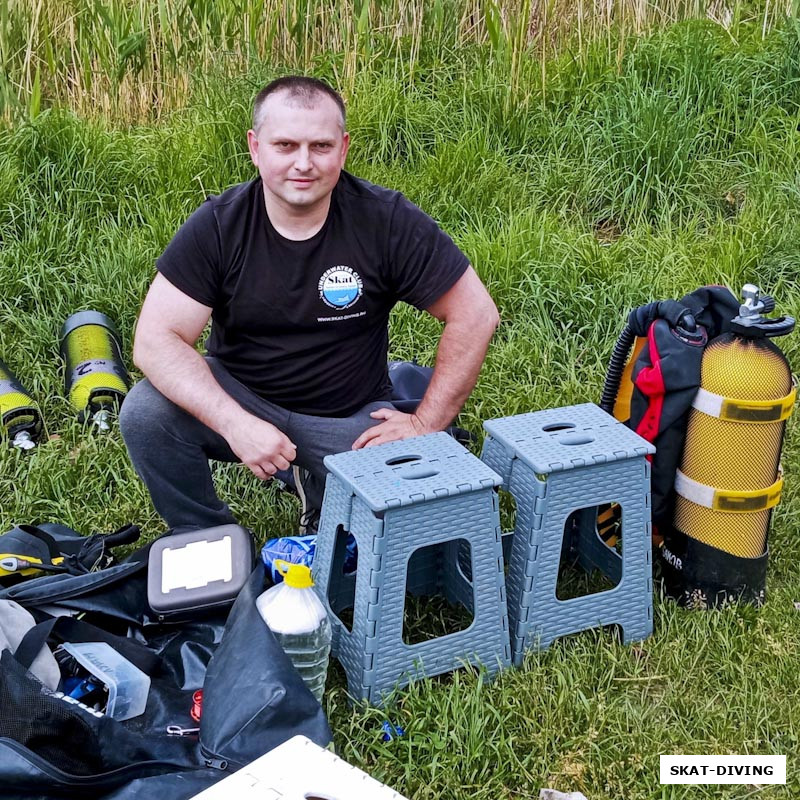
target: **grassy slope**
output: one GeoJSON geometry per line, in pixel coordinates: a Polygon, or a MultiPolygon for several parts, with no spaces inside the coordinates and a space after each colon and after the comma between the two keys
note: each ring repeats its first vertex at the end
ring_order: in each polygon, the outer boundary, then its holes
{"type": "MultiPolygon", "coordinates": [[[[506,86],[511,64],[478,48],[421,61],[412,81],[391,61],[376,61],[358,76],[351,104],[352,172],[398,188],[440,220],[473,261],[496,299],[504,320],[462,422],[477,432],[484,418],[598,398],[606,359],[627,308],[654,298],[678,296],[703,282],[758,283],[777,296],[782,313],[800,313],[797,268],[800,198],[800,28],[790,24],[761,42],[755,31],[735,42],[711,23],[686,23],[640,41],[621,62],[600,45],[552,63],[543,95],[538,64],[524,64],[513,94],[506,86]]],[[[746,797],[745,787],[658,787],[658,752],[775,752],[789,755],[790,787],[760,791],[759,798],[799,795],[800,615],[791,602],[800,599],[796,427],[791,422],[784,457],[788,489],[774,518],[769,603],[758,615],[748,609],[694,615],[657,602],[655,636],[640,647],[625,648],[605,634],[587,633],[558,644],[490,684],[467,672],[411,687],[385,712],[352,713],[340,687],[327,694],[328,709],[342,756],[413,797],[536,797],[539,785],[583,790],[590,799],[746,797]],[[379,741],[379,723],[386,715],[407,729],[406,737],[387,745],[379,741]]],[[[85,531],[111,528],[131,518],[153,535],[161,529],[117,435],[97,438],[75,423],[62,391],[57,352],[58,327],[69,313],[95,307],[118,321],[129,357],[133,324],[160,249],[204,195],[251,176],[243,139],[251,93],[272,73],[257,71],[231,84],[198,84],[193,103],[158,126],[115,130],[52,111],[0,134],[0,354],[43,406],[52,440],[31,456],[0,449],[0,530],[18,521],[59,520],[85,531]]],[[[291,531],[297,507],[234,465],[218,469],[219,487],[243,522],[265,536],[291,531]]],[[[433,359],[438,324],[402,307],[392,318],[392,356],[433,359]]],[[[796,335],[781,342],[792,364],[797,364],[796,335]]],[[[318,74],[332,74],[337,61],[319,62],[318,74]]]]}

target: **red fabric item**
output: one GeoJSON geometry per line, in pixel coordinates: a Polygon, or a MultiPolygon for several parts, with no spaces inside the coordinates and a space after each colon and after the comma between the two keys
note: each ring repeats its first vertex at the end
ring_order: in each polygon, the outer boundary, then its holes
{"type": "MultiPolygon", "coordinates": [[[[656,322],[651,325],[647,335],[652,365],[644,368],[639,372],[634,382],[643,394],[649,398],[648,406],[637,427],[635,432],[652,443],[658,435],[665,394],[665,387],[661,369],[661,361],[656,342],[655,333],[656,322]]],[[[647,460],[653,460],[649,455],[647,460]]]]}

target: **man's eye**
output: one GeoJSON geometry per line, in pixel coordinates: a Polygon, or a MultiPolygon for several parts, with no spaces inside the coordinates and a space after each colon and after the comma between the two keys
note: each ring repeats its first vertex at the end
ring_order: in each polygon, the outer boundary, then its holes
{"type": "Polygon", "coordinates": [[[324,150],[329,150],[332,148],[332,144],[328,143],[319,143],[315,145],[315,149],[326,151],[324,150]]]}
{"type": "Polygon", "coordinates": [[[288,149],[291,147],[291,143],[287,142],[280,142],[276,143],[278,148],[281,149],[288,149]]]}

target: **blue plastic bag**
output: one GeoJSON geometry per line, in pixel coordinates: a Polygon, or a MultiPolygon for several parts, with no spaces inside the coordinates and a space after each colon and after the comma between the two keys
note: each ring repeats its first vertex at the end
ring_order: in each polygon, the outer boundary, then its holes
{"type": "MultiPolygon", "coordinates": [[[[275,559],[279,559],[295,564],[301,564],[311,568],[315,551],[316,534],[308,536],[284,537],[267,540],[261,551],[261,557],[266,569],[272,580],[276,584],[282,582],[283,577],[274,566],[275,559]]],[[[353,535],[349,534],[346,543],[346,550],[343,568],[344,574],[349,574],[355,571],[357,563],[357,545],[353,535]]]]}
{"type": "Polygon", "coordinates": [[[267,540],[261,551],[261,556],[267,572],[275,584],[282,582],[283,577],[274,565],[275,560],[283,560],[293,564],[301,564],[310,568],[314,558],[316,535],[285,537],[267,540]]]}

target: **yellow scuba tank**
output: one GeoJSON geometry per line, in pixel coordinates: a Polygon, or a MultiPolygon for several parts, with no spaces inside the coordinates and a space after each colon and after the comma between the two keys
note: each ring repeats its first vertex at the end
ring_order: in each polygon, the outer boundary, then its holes
{"type": "Polygon", "coordinates": [[[756,559],[765,553],[771,510],[780,500],[782,479],[779,462],[786,420],[791,414],[796,394],[789,365],[782,353],[768,338],[789,333],[795,326],[791,317],[768,318],[763,315],[775,309],[772,297],[760,296],[759,288],[749,283],[743,290],[739,315],[732,320],[730,332],[717,337],[704,350],[701,366],[701,384],[690,410],[682,459],[676,476],[674,525],[676,532],[730,555],[744,559],[756,559]]]}
{"type": "Polygon", "coordinates": [[[37,439],[42,432],[43,424],[41,413],[28,392],[20,383],[8,367],[0,359],[0,434],[4,434],[12,447],[25,450],[35,447],[37,439]]]}
{"type": "Polygon", "coordinates": [[[61,333],[61,353],[65,363],[65,387],[71,403],[82,423],[88,418],[102,431],[108,430],[111,416],[119,407],[131,384],[130,379],[122,359],[118,333],[112,321],[104,314],[94,311],[82,311],[70,316],[63,325],[61,333]]]}
{"type": "MultiPolygon", "coordinates": [[[[627,423],[630,417],[630,408],[634,384],[632,374],[635,363],[647,342],[646,337],[635,337],[630,333],[623,337],[619,352],[616,356],[617,368],[621,368],[619,380],[611,383],[609,389],[605,390],[600,406],[613,415],[620,422],[627,423]],[[627,357],[627,362],[621,367],[623,357],[627,357]]],[[[598,536],[608,547],[615,548],[619,541],[619,534],[621,527],[621,508],[617,503],[599,505],[597,512],[596,524],[598,536]]]]}
{"type": "Polygon", "coordinates": [[[613,416],[619,421],[625,423],[630,419],[630,408],[634,384],[632,375],[634,366],[637,359],[647,343],[646,337],[636,337],[633,343],[632,350],[622,373],[618,391],[615,398],[613,408],[613,416]]]}

